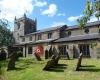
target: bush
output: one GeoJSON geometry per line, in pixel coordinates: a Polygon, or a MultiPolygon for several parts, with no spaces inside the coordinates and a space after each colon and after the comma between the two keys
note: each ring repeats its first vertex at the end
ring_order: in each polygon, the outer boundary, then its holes
{"type": "Polygon", "coordinates": [[[0,63],[0,76],[2,74],[1,65],[0,63]]]}
{"type": "Polygon", "coordinates": [[[0,53],[0,60],[6,60],[6,52],[2,49],[0,53]]]}
{"type": "Polygon", "coordinates": [[[23,55],[22,51],[18,51],[17,54],[18,57],[23,57],[23,55]]]}
{"type": "Polygon", "coordinates": [[[19,57],[23,57],[23,53],[21,51],[17,51],[16,60],[19,60],[19,57]]]}

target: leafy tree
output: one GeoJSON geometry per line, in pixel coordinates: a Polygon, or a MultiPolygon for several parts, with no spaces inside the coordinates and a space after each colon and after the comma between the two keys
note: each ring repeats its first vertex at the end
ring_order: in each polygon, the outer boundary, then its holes
{"type": "Polygon", "coordinates": [[[9,27],[8,22],[8,21],[4,19],[0,19],[0,47],[5,46],[11,46],[14,42],[14,40],[12,32],[11,33],[10,29],[8,29],[8,25],[9,27]]]}
{"type": "Polygon", "coordinates": [[[94,3],[94,10],[95,16],[99,21],[100,15],[100,0],[95,0],[94,3]]]}
{"type": "Polygon", "coordinates": [[[87,0],[85,9],[84,9],[83,13],[86,17],[87,15],[87,19],[88,21],[93,14],[93,7],[92,2],[89,1],[91,0],[87,0]]]}
{"type": "Polygon", "coordinates": [[[87,23],[89,19],[90,21],[90,18],[93,14],[93,7],[92,3],[88,0],[87,0],[85,9],[84,9],[83,13],[84,15],[80,18],[77,20],[79,26],[82,30],[83,29],[87,27],[85,26],[87,23]]]}
{"type": "Polygon", "coordinates": [[[95,15],[95,18],[96,16],[99,21],[100,15],[100,0],[94,0],[94,2],[92,2],[89,0],[87,0],[85,8],[83,12],[84,15],[79,19],[77,21],[79,25],[80,28],[85,28],[86,23],[90,20],[91,16],[95,15]]]}
{"type": "Polygon", "coordinates": [[[86,24],[88,20],[88,17],[86,16],[82,17],[81,18],[77,20],[78,24],[81,29],[84,29],[86,24]]]}

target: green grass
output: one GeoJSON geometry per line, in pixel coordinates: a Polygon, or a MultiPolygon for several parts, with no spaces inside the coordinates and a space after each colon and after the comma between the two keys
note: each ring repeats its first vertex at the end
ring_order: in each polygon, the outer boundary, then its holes
{"type": "Polygon", "coordinates": [[[5,74],[4,75],[6,80],[100,80],[100,60],[98,59],[83,59],[82,64],[84,67],[81,68],[81,71],[75,71],[75,67],[77,62],[77,59],[73,60],[61,60],[60,59],[59,64],[65,64],[62,66],[58,66],[57,68],[53,68],[55,69],[51,71],[44,71],[42,70],[45,65],[47,61],[43,60],[45,61],[36,61],[35,59],[29,58],[31,59],[27,58],[24,58],[20,59],[17,63],[16,61],[16,65],[17,69],[15,70],[10,71],[6,71],[7,69],[7,65],[8,61],[4,61],[0,62],[1,63],[2,63],[3,68],[1,69],[3,69],[5,74]]]}

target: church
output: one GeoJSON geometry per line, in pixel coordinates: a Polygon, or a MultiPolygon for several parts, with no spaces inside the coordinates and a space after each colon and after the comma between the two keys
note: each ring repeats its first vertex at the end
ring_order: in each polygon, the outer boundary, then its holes
{"type": "Polygon", "coordinates": [[[46,50],[50,51],[52,49],[54,53],[59,52],[62,58],[63,57],[67,57],[69,54],[69,57],[73,58],[77,58],[81,52],[82,54],[83,52],[83,56],[86,57],[90,58],[91,57],[95,58],[96,57],[100,57],[99,55],[100,53],[100,21],[92,22],[86,24],[86,28],[82,29],[80,29],[78,25],[71,26],[65,25],[61,25],[53,27],[51,27],[41,30],[37,30],[37,22],[38,22],[35,18],[34,20],[29,18],[24,14],[24,16],[17,19],[15,16],[14,25],[14,30],[13,35],[15,39],[15,43],[14,46],[19,47],[22,49],[23,55],[25,57],[34,55],[34,53],[37,47],[42,47],[44,52],[43,55],[43,56],[47,56],[51,57],[52,54],[46,54],[45,51],[46,50]]]}

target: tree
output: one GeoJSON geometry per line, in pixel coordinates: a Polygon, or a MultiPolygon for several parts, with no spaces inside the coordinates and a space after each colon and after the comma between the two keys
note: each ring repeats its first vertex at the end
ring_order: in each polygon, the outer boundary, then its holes
{"type": "Polygon", "coordinates": [[[90,20],[90,18],[93,14],[93,7],[92,2],[89,1],[91,0],[87,0],[85,8],[83,12],[83,13],[87,18],[87,20],[90,20]]]}
{"type": "Polygon", "coordinates": [[[0,47],[7,46],[11,46],[14,42],[14,40],[12,32],[11,32],[9,28],[8,30],[8,21],[4,19],[0,19],[0,47]]]}
{"type": "Polygon", "coordinates": [[[99,22],[100,14],[100,0],[95,0],[94,3],[94,10],[95,16],[98,20],[99,22]]]}
{"type": "Polygon", "coordinates": [[[87,23],[89,19],[90,21],[90,18],[93,14],[93,7],[92,3],[88,0],[87,0],[86,5],[86,6],[83,12],[83,16],[77,20],[79,26],[82,30],[83,29],[87,27],[85,26],[87,23]]]}
{"type": "Polygon", "coordinates": [[[88,20],[88,17],[86,16],[82,17],[81,18],[77,20],[78,24],[81,29],[84,29],[86,24],[88,20]]]}

